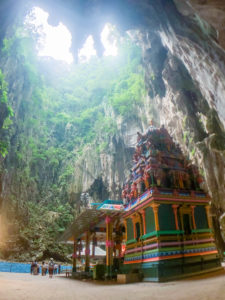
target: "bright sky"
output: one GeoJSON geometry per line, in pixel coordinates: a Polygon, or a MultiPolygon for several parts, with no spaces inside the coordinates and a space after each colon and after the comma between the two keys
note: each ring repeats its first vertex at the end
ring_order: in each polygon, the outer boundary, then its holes
{"type": "Polygon", "coordinates": [[[118,54],[118,50],[116,38],[113,38],[113,36],[111,34],[114,28],[114,26],[108,23],[107,23],[104,28],[101,34],[101,40],[103,45],[105,49],[104,55],[107,56],[117,56],[118,54]]]}
{"type": "MultiPolygon", "coordinates": [[[[40,37],[38,41],[38,56],[48,56],[53,58],[59,60],[66,62],[69,64],[73,62],[73,56],[70,50],[72,42],[72,36],[70,32],[65,25],[60,22],[58,26],[54,27],[48,24],[48,18],[49,14],[40,8],[35,6],[25,20],[25,24],[34,26],[35,30],[39,33],[40,37]]],[[[113,29],[113,26],[109,24],[106,24],[101,34],[101,40],[105,49],[104,55],[107,56],[109,55],[116,56],[118,52],[118,50],[115,37],[113,40],[111,33],[113,29]]],[[[88,61],[91,57],[96,55],[96,51],[94,47],[94,41],[92,36],[90,35],[87,39],[83,47],[78,54],[80,61],[88,61]]]]}
{"type": "Polygon", "coordinates": [[[90,35],[87,39],[83,46],[82,50],[81,48],[78,54],[79,59],[81,62],[85,62],[89,60],[92,56],[96,56],[97,55],[96,51],[94,47],[94,41],[92,36],[90,35]]]}
{"type": "Polygon", "coordinates": [[[70,54],[70,49],[72,41],[72,36],[68,29],[61,23],[56,27],[49,25],[47,21],[49,14],[40,8],[38,7],[34,7],[30,15],[26,17],[25,24],[34,25],[36,30],[40,34],[40,38],[38,42],[39,43],[38,48],[38,56],[49,56],[57,60],[62,60],[68,63],[73,63],[73,57],[71,52],[70,54]]]}

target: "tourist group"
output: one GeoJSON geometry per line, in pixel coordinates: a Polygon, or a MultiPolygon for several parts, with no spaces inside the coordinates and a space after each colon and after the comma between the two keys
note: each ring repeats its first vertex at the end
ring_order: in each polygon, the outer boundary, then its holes
{"type": "Polygon", "coordinates": [[[61,267],[60,263],[59,265],[55,263],[54,262],[52,257],[48,263],[47,264],[44,260],[41,265],[35,260],[36,261],[32,261],[31,266],[31,267],[30,271],[31,275],[39,275],[40,271],[43,277],[44,276],[48,273],[47,272],[49,273],[49,277],[52,278],[53,274],[60,274],[61,272],[61,267]]]}

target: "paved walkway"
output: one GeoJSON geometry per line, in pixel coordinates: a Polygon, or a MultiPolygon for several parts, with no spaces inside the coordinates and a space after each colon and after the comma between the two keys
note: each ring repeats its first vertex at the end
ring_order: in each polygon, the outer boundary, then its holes
{"type": "Polygon", "coordinates": [[[61,276],[56,276],[52,279],[40,276],[32,276],[28,274],[8,273],[0,273],[0,300],[75,300],[131,300],[177,300],[225,300],[225,271],[223,270],[218,272],[183,280],[166,283],[139,283],[123,285],[101,283],[97,282],[81,281],[69,279],[61,276]]]}

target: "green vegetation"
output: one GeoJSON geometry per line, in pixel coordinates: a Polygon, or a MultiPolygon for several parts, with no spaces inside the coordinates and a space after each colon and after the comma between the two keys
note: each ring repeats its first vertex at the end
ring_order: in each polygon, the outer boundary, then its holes
{"type": "MultiPolygon", "coordinates": [[[[125,119],[132,118],[135,114],[137,107],[143,100],[145,94],[143,70],[141,66],[141,53],[139,48],[127,39],[122,40],[118,57],[93,58],[89,63],[75,65],[68,69],[61,64],[50,60],[40,60],[35,56],[34,45],[35,37],[21,27],[16,29],[14,35],[4,39],[1,55],[11,62],[14,67],[13,71],[7,70],[7,78],[13,80],[13,84],[19,90],[20,83],[24,82],[22,95],[14,95],[15,99],[11,99],[15,104],[18,96],[19,101],[16,105],[16,125],[13,121],[13,110],[8,102],[7,91],[7,85],[0,70],[0,105],[4,106],[5,112],[0,133],[0,152],[3,157],[9,152],[15,168],[11,179],[13,183],[7,201],[9,205],[8,212],[12,221],[12,228],[18,228],[16,246],[22,254],[21,259],[29,259],[33,256],[44,257],[49,255],[55,257],[59,253],[66,255],[67,248],[54,242],[72,220],[76,209],[76,200],[70,193],[70,186],[73,181],[75,161],[84,153],[85,146],[89,145],[97,155],[107,150],[108,143],[117,132],[115,116],[120,116],[125,119]]],[[[10,162],[5,162],[4,169],[11,169],[10,162]]],[[[13,257],[9,250],[8,257],[13,257]]],[[[17,257],[21,255],[17,252],[17,257]]]]}
{"type": "Polygon", "coordinates": [[[4,76],[1,69],[0,70],[0,154],[3,158],[7,155],[8,151],[8,141],[6,135],[6,130],[11,126],[13,122],[11,118],[13,117],[13,110],[11,106],[9,105],[8,100],[8,89],[7,84],[4,78],[4,76]]]}
{"type": "Polygon", "coordinates": [[[1,157],[5,157],[8,153],[8,149],[7,151],[8,146],[9,145],[5,142],[0,141],[0,154],[3,156],[1,157]]]}

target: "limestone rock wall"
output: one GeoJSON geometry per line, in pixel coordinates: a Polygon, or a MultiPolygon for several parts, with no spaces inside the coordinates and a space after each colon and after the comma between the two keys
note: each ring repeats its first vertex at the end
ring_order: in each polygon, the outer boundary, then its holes
{"type": "Polygon", "coordinates": [[[217,31],[219,44],[225,49],[225,4],[223,0],[190,0],[190,2],[191,6],[195,9],[198,15],[204,20],[205,20],[214,27],[217,31]]]}
{"type": "MultiPolygon", "coordinates": [[[[144,107],[137,110],[137,117],[134,119],[128,119],[124,120],[120,117],[114,115],[117,125],[117,133],[114,135],[109,135],[107,138],[107,143],[103,149],[99,149],[96,144],[100,144],[103,139],[101,135],[97,138],[95,148],[93,145],[89,145],[84,149],[83,154],[75,163],[73,178],[73,182],[70,187],[70,193],[76,196],[76,202],[79,202],[79,198],[82,192],[88,192],[95,202],[102,201],[108,198],[117,200],[121,200],[121,195],[122,185],[128,175],[132,165],[132,158],[136,144],[137,137],[136,136],[137,131],[143,132],[147,126],[146,120],[150,120],[150,109],[145,110],[144,107]],[[142,117],[145,121],[143,122],[142,117]]],[[[112,113],[109,107],[105,114],[112,113]]],[[[106,140],[104,136],[104,141],[106,140]]]]}
{"type": "Polygon", "coordinates": [[[199,167],[206,180],[205,186],[212,198],[213,215],[217,221],[225,208],[225,133],[224,129],[225,121],[225,104],[224,97],[225,87],[223,79],[225,75],[225,51],[218,42],[213,28],[191,10],[177,0],[179,11],[171,4],[165,8],[166,15],[157,33],[146,29],[140,38],[144,53],[146,70],[148,75],[147,82],[150,93],[154,98],[155,106],[160,116],[160,123],[165,124],[176,141],[181,145],[182,149],[199,167]],[[167,51],[167,55],[162,56],[163,48],[167,51]],[[155,70],[157,70],[156,76],[149,76],[155,70]],[[153,50],[157,44],[157,50],[153,50]]]}

